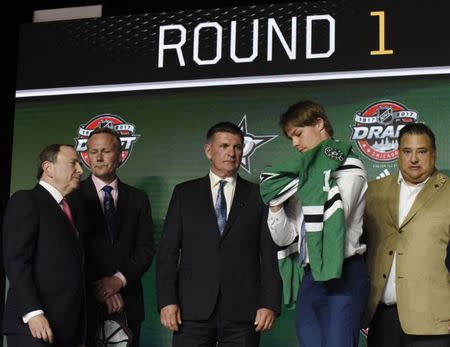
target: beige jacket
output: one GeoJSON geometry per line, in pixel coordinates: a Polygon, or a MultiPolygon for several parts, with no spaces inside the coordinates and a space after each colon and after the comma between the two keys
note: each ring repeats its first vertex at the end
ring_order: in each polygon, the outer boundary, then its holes
{"type": "Polygon", "coordinates": [[[415,335],[428,335],[449,334],[450,316],[450,274],[445,265],[446,250],[450,237],[450,178],[436,170],[417,197],[402,225],[398,228],[399,185],[397,181],[398,175],[392,175],[378,181],[369,182],[364,225],[366,241],[368,246],[367,256],[371,285],[371,290],[365,320],[366,327],[374,314],[383,292],[395,252],[397,252],[396,269],[396,291],[398,312],[402,328],[405,333],[415,335]]]}

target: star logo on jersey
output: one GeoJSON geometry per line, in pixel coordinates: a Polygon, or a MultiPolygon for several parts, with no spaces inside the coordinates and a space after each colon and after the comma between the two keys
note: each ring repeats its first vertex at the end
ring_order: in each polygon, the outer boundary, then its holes
{"type": "Polygon", "coordinates": [[[240,166],[249,174],[251,173],[251,164],[250,159],[257,149],[279,136],[277,135],[255,135],[248,132],[247,119],[246,115],[244,115],[238,126],[243,133],[244,137],[244,145],[242,161],[240,166]]]}

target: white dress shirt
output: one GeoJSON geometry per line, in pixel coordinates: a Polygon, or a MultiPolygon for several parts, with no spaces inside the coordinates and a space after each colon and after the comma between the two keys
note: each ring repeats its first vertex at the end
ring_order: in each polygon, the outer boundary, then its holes
{"type": "MultiPolygon", "coordinates": [[[[366,245],[360,243],[359,239],[362,233],[363,217],[365,205],[365,194],[367,190],[367,178],[357,175],[348,175],[341,173],[333,173],[342,198],[345,220],[346,231],[345,236],[345,256],[346,258],[356,254],[363,254],[366,249],[366,245]]],[[[298,194],[294,194],[287,200],[287,204],[282,207],[278,212],[272,212],[269,208],[268,224],[272,237],[275,243],[280,246],[286,246],[293,242],[296,236],[299,235],[299,246],[301,243],[299,231],[304,219],[298,194]]],[[[305,263],[309,262],[308,250],[306,246],[306,256],[305,263]]]]}
{"type": "MultiPolygon", "coordinates": [[[[400,186],[399,202],[398,211],[398,225],[400,226],[403,222],[414,202],[417,196],[422,189],[425,185],[429,178],[428,177],[425,181],[413,186],[406,184],[401,172],[399,172],[398,179],[398,183],[400,186]]],[[[396,286],[395,282],[396,266],[396,253],[395,251],[392,264],[386,283],[385,287],[382,294],[381,301],[387,305],[391,305],[396,303],[396,286]]]]}

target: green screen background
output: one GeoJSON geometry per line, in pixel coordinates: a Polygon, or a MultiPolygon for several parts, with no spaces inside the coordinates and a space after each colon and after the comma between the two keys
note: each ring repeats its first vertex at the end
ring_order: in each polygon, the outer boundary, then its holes
{"type": "MultiPolygon", "coordinates": [[[[282,136],[277,124],[279,115],[290,105],[302,99],[311,99],[323,104],[334,128],[336,139],[350,140],[354,114],[372,103],[383,100],[395,101],[419,113],[418,121],[429,124],[436,135],[438,154],[437,167],[448,174],[450,167],[448,151],[450,139],[450,76],[424,76],[311,82],[163,90],[139,92],[129,92],[18,99],[16,105],[12,167],[11,193],[19,189],[28,189],[36,184],[35,174],[38,153],[48,143],[75,143],[78,127],[98,114],[109,113],[116,115],[135,125],[136,133],[140,135],[127,162],[118,172],[122,180],[147,192],[151,201],[155,230],[155,239],[158,246],[166,212],[173,188],[177,183],[208,174],[209,163],[202,152],[206,131],[214,123],[225,120],[239,123],[246,114],[247,131],[255,136],[274,135],[278,137],[258,148],[250,158],[251,174],[241,168],[240,175],[244,178],[258,183],[259,174],[264,167],[287,157],[294,151],[288,140],[282,136]]],[[[141,342],[143,346],[170,347],[171,335],[160,324],[156,307],[153,265],[144,278],[146,317],[142,330],[141,342]]],[[[261,343],[262,347],[296,346],[294,311],[284,310],[273,331],[263,334],[261,343]]],[[[371,180],[386,168],[392,173],[398,171],[395,162],[382,163],[369,160],[361,154],[371,180]]],[[[361,338],[360,346],[365,346],[365,339],[361,338]]],[[[355,153],[361,153],[355,144],[355,153]]],[[[84,178],[89,174],[86,168],[84,178]]]]}

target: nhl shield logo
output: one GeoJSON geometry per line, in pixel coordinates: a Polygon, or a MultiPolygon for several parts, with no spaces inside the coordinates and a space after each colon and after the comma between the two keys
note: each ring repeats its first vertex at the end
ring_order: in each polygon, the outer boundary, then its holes
{"type": "Polygon", "coordinates": [[[87,152],[87,140],[91,132],[98,127],[108,127],[114,129],[119,134],[121,141],[120,167],[126,162],[132,152],[133,144],[139,139],[140,135],[135,134],[135,124],[127,123],[119,116],[111,114],[101,114],[92,118],[85,124],[80,124],[78,131],[78,137],[73,139],[76,141],[76,149],[84,165],[88,168],[90,168],[87,152]]]}
{"type": "Polygon", "coordinates": [[[398,156],[398,140],[399,132],[407,123],[417,122],[418,114],[416,111],[409,110],[403,105],[394,101],[380,101],[366,107],[363,111],[357,112],[354,116],[355,124],[352,128],[352,134],[351,139],[355,141],[363,154],[370,159],[381,162],[386,162],[395,160],[398,156]]]}

